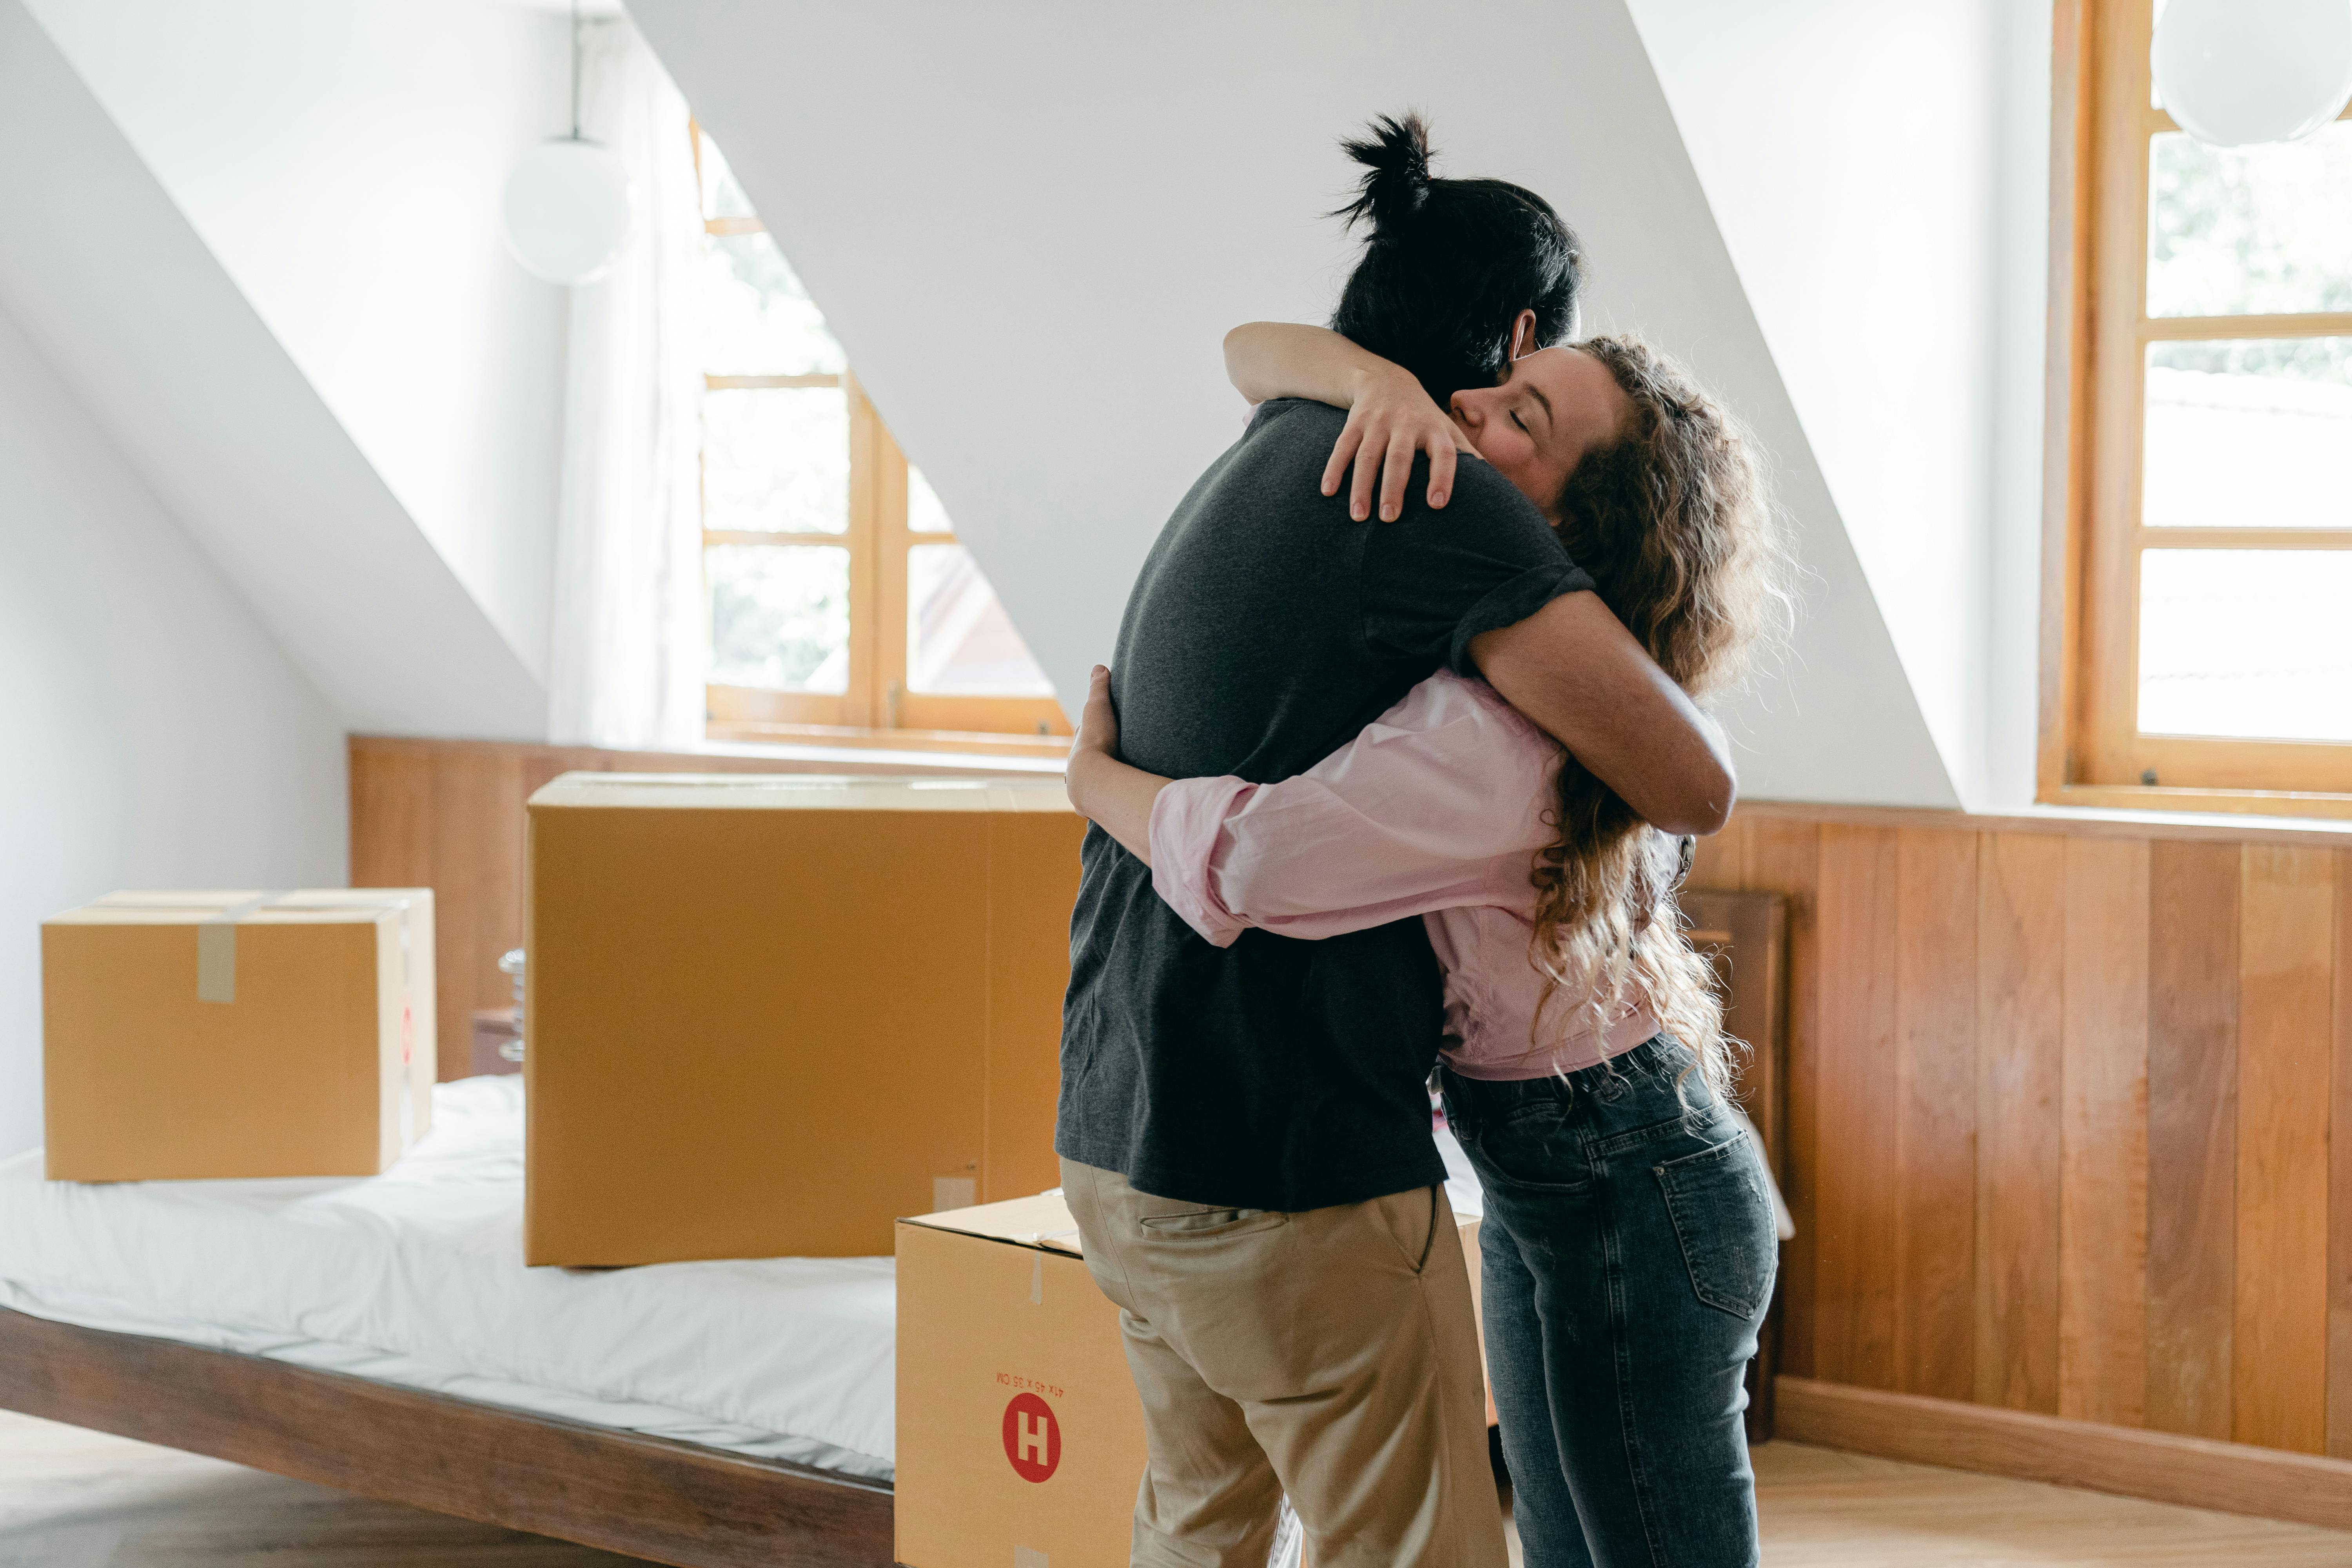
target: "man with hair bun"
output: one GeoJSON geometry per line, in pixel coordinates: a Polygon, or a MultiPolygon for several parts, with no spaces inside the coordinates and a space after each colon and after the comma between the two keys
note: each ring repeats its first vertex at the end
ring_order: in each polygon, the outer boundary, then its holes
{"type": "Polygon", "coordinates": [[[1542,197],[1508,181],[1433,178],[1425,121],[1417,114],[1376,119],[1367,137],[1341,143],[1350,157],[1366,167],[1357,199],[1333,214],[1369,230],[1368,250],[1344,287],[1330,328],[1369,351],[1412,371],[1441,408],[1458,388],[1496,384],[1512,359],[1571,338],[1578,321],[1583,260],[1578,237],[1542,197]]]}
{"type": "MultiPolygon", "coordinates": [[[[1095,826],[1087,833],[1065,1016],[1056,1149],[1090,1272],[1118,1307],[1151,1455],[1136,1502],[1132,1563],[1155,1568],[1260,1568],[1287,1493],[1318,1568],[1502,1568],[1507,1558],[1488,1465],[1473,1299],[1433,1142],[1426,1088],[1444,1026],[1438,963],[1417,917],[1310,942],[1251,929],[1223,948],[1203,940],[1156,894],[1147,858],[1095,826]]],[[[1347,415],[1286,397],[1260,405],[1243,437],[1197,480],[1155,542],[1127,605],[1111,676],[1121,757],[1145,773],[1177,778],[1229,774],[1273,784],[1313,767],[1442,667],[1486,680],[1651,823],[1671,833],[1712,833],[1727,817],[1735,787],[1723,738],[1601,603],[1534,503],[1481,461],[1433,488],[1424,464],[1403,487],[1343,495],[1324,478],[1347,415]]],[[[1572,233],[1539,197],[1500,181],[1435,179],[1423,123],[1385,119],[1347,151],[1367,169],[1348,216],[1371,231],[1332,326],[1446,395],[1498,379],[1507,361],[1571,333],[1581,263],[1572,233]]]]}

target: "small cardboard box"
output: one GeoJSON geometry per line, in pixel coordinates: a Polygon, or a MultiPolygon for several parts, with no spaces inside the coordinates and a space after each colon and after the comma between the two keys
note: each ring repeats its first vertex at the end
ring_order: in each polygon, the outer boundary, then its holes
{"type": "Polygon", "coordinates": [[[529,805],[525,1252],[530,1264],[612,1266],[703,1258],[887,1254],[897,1215],[954,1208],[1052,1185],[1061,1015],[1083,824],[1058,780],[862,779],[811,775],[635,775],[574,773],[539,790],[529,805]]]}
{"type": "MultiPolygon", "coordinates": [[[[899,1222],[897,1227],[898,1334],[895,1561],[908,1568],[1086,1568],[1128,1561],[1137,1493],[1148,1456],[1141,1408],[1126,1362],[1118,1309],[1097,1289],[1087,1269],[1075,1225],[1058,1192],[899,1222]]],[[[1479,1218],[1456,1215],[1475,1295],[1479,1218]]]]}
{"type": "Polygon", "coordinates": [[[898,1321],[897,1389],[896,1561],[908,1568],[1039,1568],[1120,1563],[1129,1558],[1133,1509],[1147,1455],[1142,1413],[1126,1363],[1117,1308],[1097,1289],[1083,1261],[1075,1225],[1057,1193],[902,1221],[897,1227],[898,1321]]]}
{"type": "Polygon", "coordinates": [[[370,1175],[386,1169],[428,1128],[436,1068],[433,895],[429,889],[118,893],[45,921],[42,932],[47,1176],[78,1181],[370,1175]]]}

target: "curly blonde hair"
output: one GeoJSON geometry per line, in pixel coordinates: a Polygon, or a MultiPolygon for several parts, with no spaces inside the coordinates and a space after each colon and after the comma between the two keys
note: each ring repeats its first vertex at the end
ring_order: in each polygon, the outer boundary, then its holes
{"type": "MultiPolygon", "coordinates": [[[[1622,440],[1580,460],[1558,498],[1556,531],[1572,558],[1592,574],[1600,596],[1672,679],[1696,697],[1722,689],[1737,681],[1758,646],[1786,631],[1792,610],[1788,556],[1761,466],[1747,431],[1675,363],[1637,337],[1594,337],[1576,347],[1603,363],[1632,401],[1632,423],[1622,440]]],[[[1559,837],[1536,855],[1532,877],[1538,897],[1530,955],[1548,981],[1536,1027],[1557,994],[1582,996],[1580,1011],[1601,1030],[1638,1000],[1690,1050],[1707,1086],[1727,1098],[1733,1066],[1707,961],[1692,947],[1673,896],[1684,868],[1680,844],[1649,826],[1623,800],[1570,757],[1560,768],[1551,821],[1559,837]]]]}

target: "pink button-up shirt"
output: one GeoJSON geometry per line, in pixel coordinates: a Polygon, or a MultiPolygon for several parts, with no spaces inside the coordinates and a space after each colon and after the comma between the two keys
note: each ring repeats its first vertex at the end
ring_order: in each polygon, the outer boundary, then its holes
{"type": "Polygon", "coordinates": [[[1564,751],[1483,683],[1442,671],[1421,683],[1354,740],[1306,773],[1267,786],[1228,776],[1175,780],[1158,795],[1149,826],[1156,891],[1204,940],[1226,947],[1251,926],[1295,938],[1326,938],[1420,914],[1444,973],[1444,1060],[1464,1078],[1514,1080],[1579,1069],[1630,1049],[1658,1033],[1655,1019],[1638,1005],[1601,1035],[1574,995],[1554,995],[1534,1031],[1546,981],[1528,956],[1536,898],[1529,879],[1533,854],[1555,837],[1546,822],[1564,751]]]}

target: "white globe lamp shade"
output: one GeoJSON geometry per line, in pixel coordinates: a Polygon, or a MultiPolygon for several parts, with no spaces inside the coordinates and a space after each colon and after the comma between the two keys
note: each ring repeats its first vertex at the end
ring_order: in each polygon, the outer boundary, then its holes
{"type": "Polygon", "coordinates": [[[2203,142],[2231,147],[2291,141],[2309,134],[2339,115],[2352,97],[2352,0],[2168,0],[2156,26],[2150,62],[2162,105],[2182,129],[2203,142]]]}
{"type": "Polygon", "coordinates": [[[536,278],[569,286],[594,280],[609,267],[629,237],[634,218],[633,193],[625,168],[613,153],[583,139],[558,139],[531,149],[518,161],[505,182],[501,204],[502,226],[508,247],[519,264],[536,278]]]}

